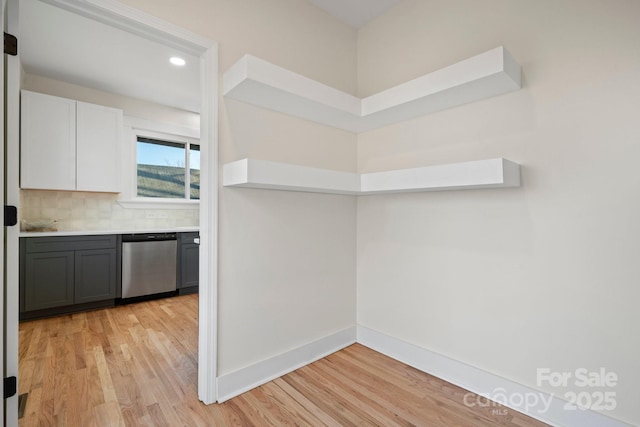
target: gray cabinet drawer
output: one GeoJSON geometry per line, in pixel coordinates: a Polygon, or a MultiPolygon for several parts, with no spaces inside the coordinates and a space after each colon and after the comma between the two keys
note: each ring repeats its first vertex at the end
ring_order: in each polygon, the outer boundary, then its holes
{"type": "Polygon", "coordinates": [[[116,235],[96,235],[94,236],[82,236],[50,237],[26,238],[26,253],[32,253],[72,250],[107,249],[116,249],[116,235]]]}

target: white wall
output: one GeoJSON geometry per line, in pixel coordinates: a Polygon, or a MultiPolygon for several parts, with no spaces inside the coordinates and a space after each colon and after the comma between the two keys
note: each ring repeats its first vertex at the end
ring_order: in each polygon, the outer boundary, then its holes
{"type": "Polygon", "coordinates": [[[453,109],[358,136],[358,163],[360,172],[498,157],[505,157],[522,164],[523,188],[361,197],[358,201],[357,323],[442,354],[512,380],[562,396],[564,389],[536,385],[536,368],[572,372],[581,367],[593,370],[603,367],[618,374],[617,409],[606,414],[636,425],[640,424],[637,386],[640,382],[639,299],[640,255],[640,119],[640,24],[640,1],[554,0],[525,1],[501,0],[407,0],[358,32],[358,94],[367,95],[503,44],[523,67],[524,87],[521,91],[453,109]]]}
{"type": "Polygon", "coordinates": [[[157,122],[176,125],[190,128],[199,129],[200,123],[200,115],[196,113],[117,94],[105,92],[33,74],[24,73],[21,89],[53,95],[116,108],[123,110],[124,115],[157,122]]]}
{"type": "MultiPolygon", "coordinates": [[[[355,219],[356,203],[353,197],[221,188],[219,195],[219,375],[224,375],[355,325],[355,219]]],[[[125,3],[219,42],[221,74],[243,55],[248,53],[352,93],[356,92],[356,32],[307,2],[298,0],[190,0],[186,1],[126,0],[125,3]]],[[[355,135],[229,100],[220,97],[219,155],[221,164],[247,157],[343,170],[356,170],[356,139],[355,135]]]]}

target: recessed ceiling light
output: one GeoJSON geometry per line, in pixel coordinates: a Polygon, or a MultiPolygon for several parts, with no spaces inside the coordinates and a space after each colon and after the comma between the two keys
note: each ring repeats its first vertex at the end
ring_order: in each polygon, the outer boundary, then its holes
{"type": "Polygon", "coordinates": [[[179,66],[183,66],[187,63],[186,62],[183,58],[177,57],[176,58],[175,56],[170,58],[170,62],[174,65],[179,66]]]}

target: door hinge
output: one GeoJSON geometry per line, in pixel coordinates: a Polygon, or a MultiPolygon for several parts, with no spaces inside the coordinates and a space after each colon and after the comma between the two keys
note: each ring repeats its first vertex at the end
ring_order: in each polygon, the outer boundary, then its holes
{"type": "Polygon", "coordinates": [[[16,225],[18,221],[17,214],[17,210],[16,206],[9,205],[5,205],[4,208],[4,226],[14,226],[16,225]]]}
{"type": "Polygon", "coordinates": [[[4,35],[4,53],[12,56],[16,56],[18,52],[18,41],[16,37],[15,36],[5,32],[4,35]]]}
{"type": "Polygon", "coordinates": [[[17,392],[17,379],[14,375],[10,377],[4,378],[3,385],[3,399],[7,399],[14,396],[17,392]]]}

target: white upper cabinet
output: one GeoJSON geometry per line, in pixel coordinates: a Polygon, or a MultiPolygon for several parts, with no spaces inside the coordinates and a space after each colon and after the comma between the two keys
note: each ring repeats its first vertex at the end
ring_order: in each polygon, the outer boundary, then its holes
{"type": "Polygon", "coordinates": [[[121,110],[77,101],[76,112],[77,121],[76,150],[77,159],[76,168],[76,176],[77,180],[76,187],[78,191],[113,192],[119,192],[119,151],[123,122],[123,115],[121,110]]]}
{"type": "Polygon", "coordinates": [[[119,192],[119,152],[122,128],[122,110],[22,90],[21,108],[21,188],[34,189],[109,192],[119,192]]]}
{"type": "Polygon", "coordinates": [[[76,176],[75,172],[76,158],[76,101],[26,91],[22,91],[21,104],[21,187],[35,189],[70,190],[76,190],[76,176]]]}

